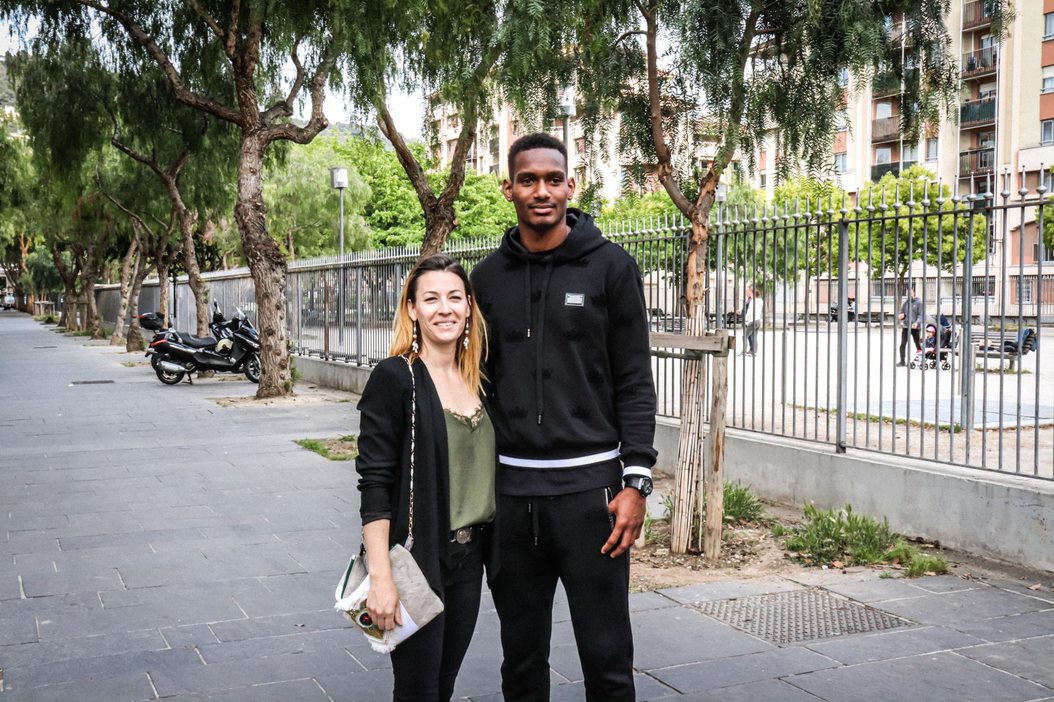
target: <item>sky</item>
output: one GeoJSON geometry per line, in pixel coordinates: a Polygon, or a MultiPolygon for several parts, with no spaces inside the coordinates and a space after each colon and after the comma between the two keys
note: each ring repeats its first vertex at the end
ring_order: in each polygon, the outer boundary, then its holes
{"type": "MultiPolygon", "coordinates": [[[[389,99],[389,108],[397,127],[406,139],[421,139],[423,131],[425,106],[423,95],[419,92],[411,94],[401,91],[393,91],[389,99]]],[[[350,122],[350,115],[342,95],[327,91],[324,107],[324,112],[330,123],[350,122]]],[[[0,21],[0,55],[18,48],[19,41],[12,37],[8,23],[0,21]]],[[[302,110],[298,107],[297,117],[306,118],[306,113],[310,111],[310,104],[306,103],[302,110]]]]}

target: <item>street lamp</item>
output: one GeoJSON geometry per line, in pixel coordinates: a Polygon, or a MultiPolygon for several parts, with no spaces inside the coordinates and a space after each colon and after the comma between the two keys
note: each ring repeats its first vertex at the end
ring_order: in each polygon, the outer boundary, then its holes
{"type": "Polygon", "coordinates": [[[339,224],[339,252],[341,263],[339,267],[338,312],[338,343],[343,344],[343,333],[345,309],[345,272],[343,267],[344,249],[344,192],[348,185],[348,170],[343,167],[331,167],[330,171],[332,187],[339,190],[340,195],[339,224]]]}
{"type": "Polygon", "coordinates": [[[563,141],[570,154],[572,151],[569,138],[570,133],[569,128],[570,119],[576,115],[576,111],[575,91],[574,86],[568,85],[563,88],[560,94],[558,107],[560,112],[563,116],[563,141]]]}

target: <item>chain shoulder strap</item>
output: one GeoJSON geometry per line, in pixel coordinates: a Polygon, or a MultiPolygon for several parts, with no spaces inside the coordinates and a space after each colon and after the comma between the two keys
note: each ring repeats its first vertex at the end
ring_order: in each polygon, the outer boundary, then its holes
{"type": "Polygon", "coordinates": [[[411,359],[408,354],[405,358],[410,375],[412,391],[411,400],[411,415],[410,426],[411,430],[410,443],[410,467],[408,534],[406,548],[411,550],[413,543],[414,504],[415,459],[416,445],[416,383],[411,359]]]}

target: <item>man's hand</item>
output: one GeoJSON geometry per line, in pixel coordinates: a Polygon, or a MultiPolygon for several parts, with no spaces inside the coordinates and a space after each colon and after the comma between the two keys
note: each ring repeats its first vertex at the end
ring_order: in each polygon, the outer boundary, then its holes
{"type": "Polygon", "coordinates": [[[639,536],[643,526],[646,507],[646,499],[637,489],[627,488],[619,492],[608,505],[608,510],[614,517],[614,526],[608,539],[600,551],[615,558],[626,552],[639,536]]]}

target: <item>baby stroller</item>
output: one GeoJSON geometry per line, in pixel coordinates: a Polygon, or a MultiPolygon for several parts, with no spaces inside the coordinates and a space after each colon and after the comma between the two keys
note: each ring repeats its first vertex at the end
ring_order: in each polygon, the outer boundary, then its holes
{"type": "Polygon", "coordinates": [[[923,349],[917,353],[910,364],[910,369],[934,369],[939,368],[948,371],[951,367],[950,355],[953,351],[954,335],[950,325],[943,325],[939,327],[933,323],[926,325],[926,334],[923,349]]]}

